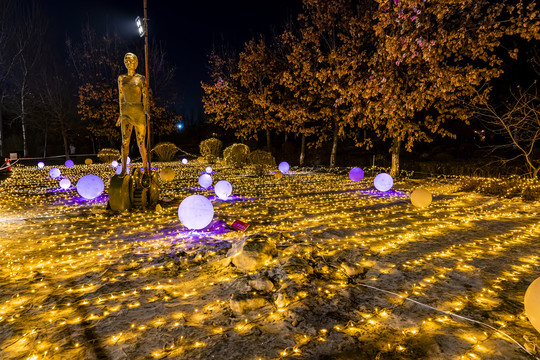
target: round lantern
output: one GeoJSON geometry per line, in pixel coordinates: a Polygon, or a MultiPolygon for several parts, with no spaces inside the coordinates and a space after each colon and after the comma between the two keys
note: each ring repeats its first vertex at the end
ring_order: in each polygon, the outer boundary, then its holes
{"type": "Polygon", "coordinates": [[[66,160],[64,166],[65,164],[66,168],[73,168],[74,164],[75,163],[71,160],[66,160]]]}
{"type": "Polygon", "coordinates": [[[52,178],[56,178],[60,177],[61,173],[59,169],[56,167],[54,167],[49,170],[49,176],[52,178]]]}
{"type": "Polygon", "coordinates": [[[87,158],[85,160],[85,164],[87,165],[91,165],[93,161],[91,160],[93,159],[87,158]]]}
{"type": "Polygon", "coordinates": [[[207,174],[204,174],[199,177],[198,182],[201,187],[206,188],[210,187],[212,184],[212,180],[213,182],[211,175],[207,174]]]}
{"type": "Polygon", "coordinates": [[[44,168],[45,165],[44,162],[38,162],[37,167],[40,169],[44,168]]]}
{"type": "Polygon", "coordinates": [[[165,168],[161,169],[160,173],[160,177],[162,181],[168,182],[173,180],[175,175],[173,170],[172,169],[167,167],[168,168],[165,168]]]}
{"type": "Polygon", "coordinates": [[[411,194],[410,199],[412,204],[416,207],[423,208],[421,207],[426,207],[430,205],[432,201],[432,195],[430,192],[423,188],[419,188],[414,190],[411,194]]]}
{"type": "Polygon", "coordinates": [[[214,213],[214,209],[210,200],[201,195],[190,195],[183,200],[179,206],[178,211],[178,218],[185,227],[197,230],[202,229],[209,225],[213,218],[214,213]]]}
{"type": "Polygon", "coordinates": [[[71,185],[71,183],[69,179],[65,178],[61,180],[60,179],[59,185],[62,189],[67,190],[71,185]]]}
{"type": "Polygon", "coordinates": [[[525,294],[524,301],[525,313],[533,326],[536,330],[540,332],[540,278],[538,278],[531,283],[527,290],[525,294]]]}
{"type": "Polygon", "coordinates": [[[274,175],[275,179],[277,180],[281,180],[283,176],[283,173],[279,171],[277,171],[274,175]]]}
{"type": "Polygon", "coordinates": [[[358,167],[353,167],[349,172],[349,178],[353,181],[357,182],[362,180],[364,176],[364,173],[362,169],[358,167]]]}
{"type": "Polygon", "coordinates": [[[379,173],[374,179],[374,185],[376,189],[383,192],[387,191],[391,189],[393,185],[393,179],[390,174],[384,173],[379,173]]]}
{"type": "Polygon", "coordinates": [[[217,182],[214,189],[215,193],[220,199],[225,200],[231,195],[232,191],[232,186],[229,182],[225,180],[222,180],[217,182]]]}
{"type": "Polygon", "coordinates": [[[290,167],[288,163],[286,162],[281,162],[278,166],[279,171],[283,174],[287,173],[289,171],[290,167]]]}
{"type": "Polygon", "coordinates": [[[111,163],[111,165],[113,168],[117,168],[119,164],[117,160],[113,160],[111,163]]]}
{"type": "Polygon", "coordinates": [[[104,183],[102,179],[98,176],[93,174],[89,174],[84,176],[79,179],[76,185],[77,191],[83,198],[88,199],[93,199],[101,195],[104,190],[104,183]]]}
{"type": "Polygon", "coordinates": [[[189,161],[185,158],[182,159],[182,164],[187,164],[188,162],[189,161]]]}
{"type": "Polygon", "coordinates": [[[126,161],[126,165],[129,165],[131,163],[131,159],[128,155],[126,161]]]}
{"type": "Polygon", "coordinates": [[[205,168],[205,172],[208,174],[211,174],[213,170],[212,167],[208,166],[205,168]]]}

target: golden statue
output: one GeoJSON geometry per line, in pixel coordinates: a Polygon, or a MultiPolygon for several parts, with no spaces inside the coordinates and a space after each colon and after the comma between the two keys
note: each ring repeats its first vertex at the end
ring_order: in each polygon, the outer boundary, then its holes
{"type": "Polygon", "coordinates": [[[127,53],[124,57],[124,63],[128,71],[127,74],[119,75],[118,80],[120,115],[116,124],[117,126],[121,125],[122,139],[122,169],[120,175],[122,178],[126,173],[126,164],[129,151],[129,145],[133,128],[135,128],[137,144],[142,158],[144,172],[147,168],[147,151],[145,142],[146,136],[146,116],[149,118],[148,101],[145,86],[145,77],[135,72],[138,65],[138,60],[136,55],[132,53],[127,53]]]}

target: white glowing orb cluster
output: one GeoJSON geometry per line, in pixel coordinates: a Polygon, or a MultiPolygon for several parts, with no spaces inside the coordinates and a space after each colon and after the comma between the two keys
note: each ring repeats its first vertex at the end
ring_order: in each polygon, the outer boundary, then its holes
{"type": "Polygon", "coordinates": [[[76,185],[77,191],[83,198],[88,199],[93,199],[97,197],[103,193],[104,189],[104,183],[102,179],[98,176],[93,174],[89,174],[84,176],[79,179],[76,185]]]}
{"type": "Polygon", "coordinates": [[[217,197],[222,200],[226,200],[232,193],[232,186],[229,182],[225,180],[221,180],[216,183],[215,188],[214,190],[217,197]]]}
{"type": "Polygon", "coordinates": [[[392,176],[386,173],[379,173],[374,179],[374,185],[376,189],[383,192],[387,191],[391,189],[393,185],[393,180],[392,176]]]}
{"type": "Polygon", "coordinates": [[[205,228],[211,223],[214,213],[214,209],[210,200],[201,195],[190,195],[183,200],[179,206],[178,211],[178,217],[182,224],[189,229],[198,230],[205,228]]]}

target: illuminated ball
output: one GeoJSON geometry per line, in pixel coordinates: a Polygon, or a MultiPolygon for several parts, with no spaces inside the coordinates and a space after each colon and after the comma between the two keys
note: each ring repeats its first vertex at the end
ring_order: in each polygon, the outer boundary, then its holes
{"type": "Polygon", "coordinates": [[[432,201],[432,194],[428,191],[427,190],[422,188],[419,188],[414,190],[411,194],[410,199],[412,204],[416,207],[423,208],[421,207],[426,207],[430,205],[432,201]]]}
{"type": "Polygon", "coordinates": [[[44,162],[38,162],[37,167],[40,169],[44,168],[45,165],[44,162]]]}
{"type": "Polygon", "coordinates": [[[111,166],[115,168],[117,168],[119,164],[117,160],[113,160],[111,163],[111,166]]]}
{"type": "Polygon", "coordinates": [[[220,199],[225,200],[231,195],[232,191],[232,186],[229,182],[225,180],[221,180],[216,183],[215,188],[215,193],[220,199]]]}
{"type": "MultiPolygon", "coordinates": [[[[119,175],[120,175],[120,174],[122,170],[122,166],[120,165],[119,164],[116,168],[116,174],[119,175]]],[[[130,172],[129,167],[126,167],[126,174],[129,174],[130,172]]]]}
{"type": "Polygon", "coordinates": [[[74,164],[75,163],[71,160],[66,160],[64,165],[68,168],[73,168],[74,164]]]}
{"type": "Polygon", "coordinates": [[[353,167],[349,172],[349,178],[353,181],[360,181],[363,179],[364,175],[364,173],[362,169],[358,167],[353,167]]]}
{"type": "Polygon", "coordinates": [[[524,302],[525,313],[533,326],[536,330],[540,332],[540,278],[538,278],[532,282],[525,293],[524,302]]]}
{"type": "Polygon", "coordinates": [[[283,177],[283,173],[282,173],[279,171],[277,171],[274,175],[275,179],[277,180],[281,180],[283,177]]]}
{"type": "Polygon", "coordinates": [[[213,170],[212,167],[208,166],[205,168],[205,172],[208,174],[211,174],[213,170]]]}
{"type": "Polygon", "coordinates": [[[49,176],[52,178],[56,178],[60,177],[61,173],[59,169],[56,167],[54,167],[49,170],[49,176]]]}
{"type": "Polygon", "coordinates": [[[129,165],[131,161],[131,158],[128,156],[127,155],[126,164],[129,165]]]}
{"type": "Polygon", "coordinates": [[[85,159],[85,164],[87,165],[91,165],[93,163],[92,159],[88,158],[85,159]]]}
{"type": "Polygon", "coordinates": [[[393,179],[390,174],[384,173],[379,173],[374,179],[374,185],[377,190],[382,191],[387,191],[391,189],[393,185],[393,179]]]}
{"type": "Polygon", "coordinates": [[[173,170],[172,169],[167,167],[168,168],[165,168],[161,169],[160,173],[160,177],[162,181],[168,182],[173,180],[175,175],[173,170]]]}
{"type": "Polygon", "coordinates": [[[198,182],[201,187],[206,188],[210,187],[213,181],[211,175],[207,174],[204,174],[199,177],[198,182]]]}
{"type": "Polygon", "coordinates": [[[189,161],[185,158],[182,159],[182,164],[187,164],[188,162],[189,161]]]}
{"type": "Polygon", "coordinates": [[[188,228],[197,230],[202,229],[209,225],[213,218],[214,210],[212,202],[202,195],[190,195],[183,200],[179,206],[178,211],[178,215],[179,219],[184,226],[188,228]]]}
{"type": "Polygon", "coordinates": [[[65,178],[61,180],[60,179],[59,185],[61,188],[66,190],[67,189],[71,186],[71,183],[69,179],[65,178]]]}
{"type": "Polygon", "coordinates": [[[278,166],[279,171],[283,174],[287,173],[289,171],[290,167],[288,163],[286,162],[281,162],[278,166]]]}
{"type": "Polygon", "coordinates": [[[93,199],[97,197],[103,193],[104,189],[104,183],[102,179],[98,176],[93,174],[89,174],[84,176],[79,179],[76,185],[77,191],[83,198],[88,199],[93,199]]]}

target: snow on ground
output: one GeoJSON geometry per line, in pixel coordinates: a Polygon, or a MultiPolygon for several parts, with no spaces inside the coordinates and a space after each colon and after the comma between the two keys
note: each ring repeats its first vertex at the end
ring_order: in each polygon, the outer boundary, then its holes
{"type": "MultiPolygon", "coordinates": [[[[162,184],[162,210],[116,214],[106,210],[107,195],[89,202],[79,197],[75,189],[60,190],[57,180],[48,178],[48,168],[16,167],[12,176],[0,184],[0,359],[420,359],[535,359],[539,337],[523,312],[523,297],[528,285],[540,275],[540,203],[528,203],[458,192],[463,179],[402,180],[385,194],[372,188],[373,173],[357,184],[348,179],[346,168],[333,171],[293,171],[277,182],[273,176],[255,177],[246,170],[232,170],[214,164],[214,182],[225,179],[233,184],[233,199],[222,201],[197,185],[198,175],[204,170],[205,164],[177,165],[170,163],[154,163],[154,167],[173,167],[176,180],[162,184]],[[176,218],[180,200],[197,192],[212,199],[215,209],[214,221],[207,230],[187,231],[176,218]],[[234,255],[244,240],[272,249],[274,257],[250,270],[244,270],[234,255]],[[411,206],[408,193],[420,185],[433,192],[434,202],[422,210],[411,206]],[[237,219],[251,224],[244,233],[226,227],[237,219]]],[[[59,168],[73,182],[86,173],[97,173],[107,182],[115,171],[103,165],[77,166],[72,169],[59,168]]]]}

